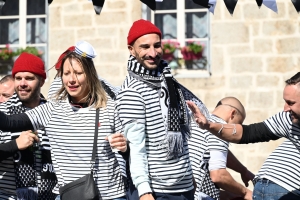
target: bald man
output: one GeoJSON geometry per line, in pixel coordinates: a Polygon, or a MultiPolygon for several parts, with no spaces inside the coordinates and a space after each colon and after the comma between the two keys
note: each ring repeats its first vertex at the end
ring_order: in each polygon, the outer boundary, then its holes
{"type": "Polygon", "coordinates": [[[7,75],[3,77],[0,81],[0,103],[6,102],[14,93],[15,92],[14,87],[14,80],[12,76],[11,75],[7,75]]]}
{"type": "MultiPolygon", "coordinates": [[[[235,181],[226,169],[226,165],[241,174],[243,180],[246,186],[248,186],[248,181],[253,179],[254,175],[250,172],[238,161],[228,149],[228,143],[222,140],[205,130],[198,128],[194,121],[192,123],[193,129],[191,138],[188,143],[189,147],[190,157],[192,164],[193,173],[196,185],[196,189],[194,197],[195,199],[215,200],[220,199],[220,188],[228,192],[233,193],[245,199],[252,199],[252,191],[235,181]],[[226,158],[228,153],[228,159],[226,158]]],[[[239,100],[233,97],[226,97],[219,101],[216,107],[212,113],[211,119],[212,121],[224,124],[229,123],[242,124],[246,116],[245,109],[239,100]]]]}

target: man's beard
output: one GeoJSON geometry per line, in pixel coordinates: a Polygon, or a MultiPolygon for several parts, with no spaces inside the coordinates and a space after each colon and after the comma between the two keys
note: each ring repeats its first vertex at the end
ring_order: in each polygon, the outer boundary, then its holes
{"type": "Polygon", "coordinates": [[[40,96],[40,93],[38,85],[37,87],[33,89],[29,95],[29,96],[24,97],[24,96],[19,95],[19,90],[17,93],[18,98],[20,99],[22,103],[29,103],[33,101],[40,96]]]}

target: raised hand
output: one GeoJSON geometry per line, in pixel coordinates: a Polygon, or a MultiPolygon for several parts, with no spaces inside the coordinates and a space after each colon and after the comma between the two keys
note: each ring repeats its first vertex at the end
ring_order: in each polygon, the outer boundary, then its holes
{"type": "Polygon", "coordinates": [[[201,113],[200,109],[197,107],[195,103],[191,101],[188,101],[186,102],[188,106],[193,113],[194,115],[195,121],[199,126],[199,127],[203,129],[207,129],[209,125],[209,123],[205,116],[201,113]]]}
{"type": "Polygon", "coordinates": [[[23,150],[31,146],[34,142],[35,141],[39,142],[39,139],[35,133],[30,130],[28,131],[23,131],[20,135],[16,140],[17,145],[19,150],[23,150]]]}

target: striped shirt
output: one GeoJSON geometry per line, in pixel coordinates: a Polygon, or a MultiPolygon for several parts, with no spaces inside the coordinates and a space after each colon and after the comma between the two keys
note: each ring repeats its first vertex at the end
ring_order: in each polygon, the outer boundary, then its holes
{"type": "Polygon", "coordinates": [[[294,144],[290,140],[286,140],[274,150],[271,154],[266,160],[256,176],[255,175],[255,180],[265,178],[272,181],[277,184],[291,192],[299,196],[300,196],[300,155],[294,144]]]}
{"type": "MultiPolygon", "coordinates": [[[[8,199],[10,200],[17,199],[16,194],[16,180],[14,168],[14,157],[10,157],[0,162],[0,199],[8,199]]],[[[40,186],[41,184],[42,154],[41,149],[46,150],[51,150],[49,140],[44,130],[38,130],[37,132],[40,139],[40,149],[36,151],[34,155],[36,160],[36,164],[35,168],[37,180],[37,185],[40,186]]],[[[26,109],[15,92],[13,95],[7,102],[0,104],[0,110],[7,114],[16,114],[24,112],[26,109]]],[[[12,140],[12,136],[18,136],[21,134],[20,132],[16,133],[4,132],[0,131],[0,144],[9,142],[12,140]]],[[[49,199],[54,199],[54,195],[52,195],[51,191],[54,186],[49,183],[47,188],[40,189],[44,191],[48,191],[47,195],[49,199]]],[[[53,167],[50,164],[49,167],[53,167]]],[[[46,171],[51,171],[50,169],[46,171]]]]}
{"type": "Polygon", "coordinates": [[[145,127],[146,139],[145,143],[148,161],[148,167],[151,187],[154,192],[165,193],[177,193],[189,191],[193,189],[192,176],[192,171],[189,159],[188,145],[186,140],[184,143],[184,151],[176,158],[167,159],[167,150],[160,145],[166,136],[166,129],[159,101],[159,93],[157,89],[152,88],[147,84],[128,75],[123,84],[122,88],[117,97],[117,105],[116,110],[119,115],[123,125],[133,120],[142,121],[145,123],[145,127]]]}
{"type": "MultiPolygon", "coordinates": [[[[190,158],[192,166],[194,178],[196,182],[197,186],[194,196],[195,200],[199,198],[198,197],[199,192],[205,193],[207,195],[215,199],[220,199],[220,193],[219,189],[212,181],[210,177],[209,172],[208,166],[210,158],[210,152],[213,151],[228,152],[228,143],[218,138],[206,130],[201,129],[196,125],[194,121],[192,121],[192,131],[191,129],[192,134],[190,140],[188,141],[190,158]]],[[[225,123],[225,121],[221,119],[214,115],[211,115],[210,121],[220,123],[225,123]]]]}
{"type": "MultiPolygon", "coordinates": [[[[95,122],[96,110],[92,107],[79,109],[72,107],[67,100],[57,102],[52,101],[26,112],[32,124],[35,129],[44,128],[47,132],[52,148],[53,165],[58,179],[58,188],[77,179],[89,173],[91,165],[90,162],[92,154],[95,122]]],[[[95,180],[99,190],[102,199],[110,199],[120,197],[125,195],[125,190],[123,178],[125,171],[121,170],[115,153],[112,152],[109,143],[104,138],[109,134],[122,131],[120,121],[115,119],[114,113],[115,103],[109,96],[106,108],[100,108],[99,119],[99,125],[97,149],[95,169],[96,173],[95,180]]],[[[58,191],[53,192],[58,193],[58,191]]]]}

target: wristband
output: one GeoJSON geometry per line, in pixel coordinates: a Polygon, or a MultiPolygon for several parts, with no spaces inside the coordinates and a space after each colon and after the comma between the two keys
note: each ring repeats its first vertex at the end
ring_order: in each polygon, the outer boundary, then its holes
{"type": "Polygon", "coordinates": [[[139,196],[141,197],[147,194],[152,194],[152,192],[147,192],[141,195],[139,196]]]}

